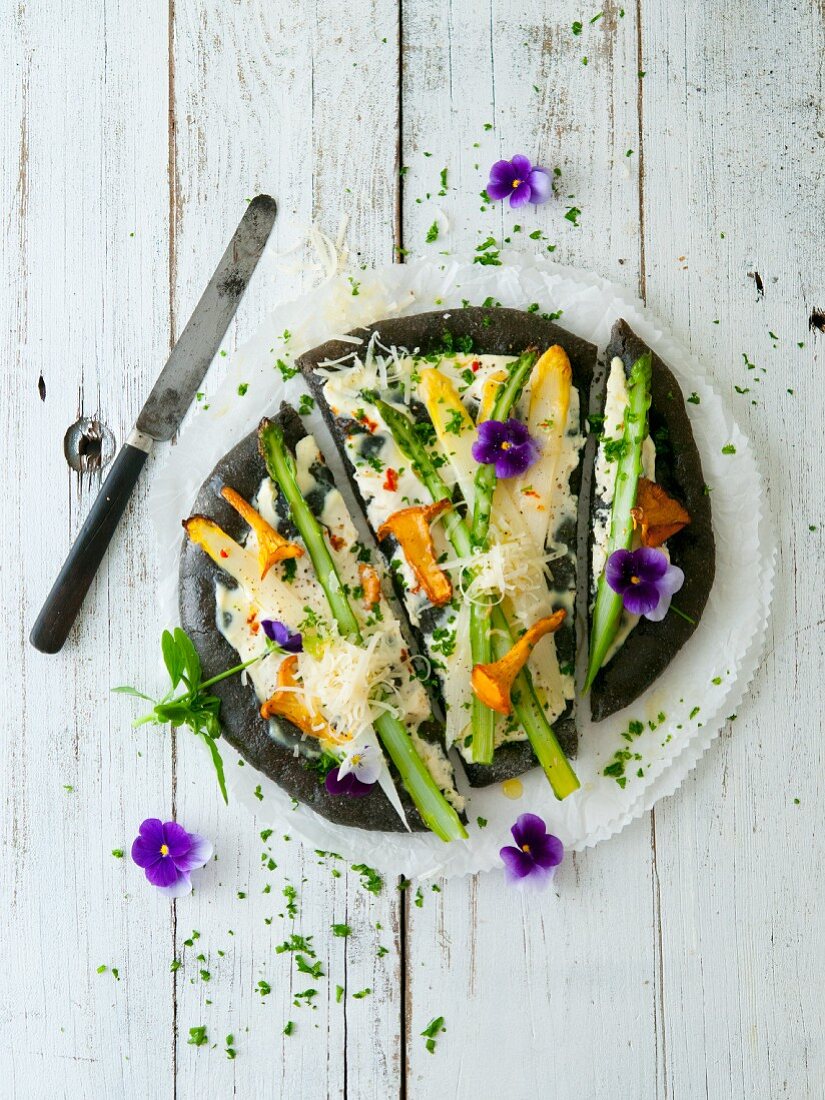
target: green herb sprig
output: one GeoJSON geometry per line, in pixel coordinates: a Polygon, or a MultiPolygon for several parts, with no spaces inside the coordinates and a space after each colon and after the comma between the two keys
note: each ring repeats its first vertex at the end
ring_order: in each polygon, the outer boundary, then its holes
{"type": "Polygon", "coordinates": [[[130,686],[117,686],[112,691],[145,700],[153,704],[153,709],[133,722],[134,728],[150,723],[161,725],[188,726],[206,745],[209,750],[221,793],[226,804],[228,800],[223,762],[216,743],[221,734],[219,715],[221,704],[220,698],[206,690],[217,683],[244,670],[278,648],[271,647],[265,652],[203,682],[200,658],[189,636],[180,628],[175,628],[174,632],[164,631],[161,638],[163,660],[171,681],[169,691],[160,699],[156,699],[130,686]],[[175,697],[175,691],[182,682],[186,690],[175,697]]]}

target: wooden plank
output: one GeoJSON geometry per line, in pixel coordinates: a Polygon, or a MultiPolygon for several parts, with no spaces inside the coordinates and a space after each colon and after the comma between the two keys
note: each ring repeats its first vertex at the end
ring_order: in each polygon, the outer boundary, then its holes
{"type": "Polygon", "coordinates": [[[810,443],[821,435],[823,336],[808,329],[809,314],[822,300],[822,159],[815,105],[822,100],[822,5],[735,4],[722,0],[710,6],[690,3],[684,11],[644,3],[643,45],[647,286],[649,301],[713,372],[724,397],[753,441],[769,486],[769,506],[779,538],[777,585],[767,655],[739,716],[679,794],[656,810],[656,850],[662,914],[662,969],[669,1089],[672,1095],[819,1097],[825,1075],[823,1043],[823,924],[817,918],[822,857],[814,836],[824,791],[819,752],[823,604],[822,521],[825,510],[822,449],[810,443]]]}
{"type": "Polygon", "coordinates": [[[76,475],[63,458],[63,434],[80,413],[98,419],[122,442],[168,342],[166,272],[167,205],[162,185],[166,168],[165,15],[152,3],[91,2],[50,8],[21,4],[7,10],[1,183],[8,248],[2,252],[3,280],[11,315],[2,328],[4,370],[0,379],[0,417],[13,472],[2,495],[3,575],[10,583],[3,604],[3,671],[7,738],[0,784],[3,847],[0,894],[5,949],[0,954],[0,1018],[4,1022],[0,1069],[6,1095],[166,1095],[171,1085],[171,983],[162,977],[171,952],[171,917],[130,864],[109,854],[114,847],[128,849],[140,819],[166,804],[171,788],[170,754],[156,732],[130,730],[131,707],[108,690],[126,678],[147,682],[156,658],[147,648],[146,594],[154,588],[155,566],[147,550],[146,483],[141,486],[94,586],[78,627],[59,657],[43,657],[28,646],[30,626],[100,483],[100,474],[76,475]]]}
{"type": "MultiPolygon", "coordinates": [[[[277,198],[280,212],[272,246],[224,345],[227,351],[252,332],[267,308],[308,286],[307,278],[279,273],[273,254],[298,242],[315,216],[333,238],[346,217],[362,263],[385,262],[391,258],[396,184],[394,132],[397,108],[396,8],[389,0],[358,0],[344,11],[306,10],[284,3],[239,6],[176,0],[174,25],[175,181],[174,310],[180,324],[186,317],[247,198],[262,189],[277,198]]],[[[202,935],[184,954],[176,985],[176,1085],[181,1095],[331,1096],[387,1097],[399,1092],[400,961],[397,938],[397,894],[390,882],[378,898],[364,892],[356,876],[280,837],[290,829],[287,820],[265,847],[258,836],[263,822],[252,821],[243,807],[222,807],[203,756],[183,732],[178,736],[177,809],[180,819],[216,838],[220,859],[194,899],[176,904],[178,949],[196,928],[202,935]],[[325,974],[317,979],[297,971],[294,953],[275,951],[291,932],[310,937],[325,974]],[[198,1048],[186,1044],[190,1027],[206,1025],[211,1045],[198,1048]],[[281,890],[294,884],[299,896],[297,918],[290,920],[281,890]],[[294,1006],[295,994],[312,987],[319,991],[310,1006],[294,1006]],[[351,937],[333,936],[332,923],[349,924],[351,937]],[[227,1034],[235,1036],[236,1060],[225,1054],[227,1034]],[[272,992],[261,996],[259,981],[269,982],[272,992]],[[270,849],[278,869],[266,871],[270,849]],[[282,1030],[290,1019],[295,1027],[287,1037],[282,1030]],[[207,983],[198,975],[201,968],[211,972],[207,983]]],[[[216,365],[206,388],[211,389],[223,372],[216,365]]]]}
{"type": "MultiPolygon", "coordinates": [[[[636,32],[634,12],[611,5],[602,18],[575,36],[571,25],[583,15],[573,3],[557,5],[549,17],[544,4],[520,5],[519,12],[456,2],[448,9],[433,3],[404,8],[403,135],[405,245],[413,252],[469,254],[488,236],[511,240],[530,254],[556,244],[555,259],[596,269],[636,289],[640,275],[636,32]],[[490,163],[520,152],[550,169],[560,167],[559,194],[545,206],[514,212],[500,204],[481,211],[475,197],[485,184],[490,163]],[[440,203],[452,228],[433,245],[424,243],[440,203]],[[448,166],[449,195],[439,197],[433,182],[444,165],[448,166]],[[564,216],[571,207],[579,208],[578,227],[564,216]]],[[[522,897],[507,888],[500,872],[441,884],[441,893],[424,891],[420,908],[407,899],[408,944],[407,1083],[409,1095],[494,1096],[502,1095],[607,1096],[620,1081],[622,1096],[652,1095],[663,1069],[657,975],[656,897],[649,821],[645,819],[599,850],[569,858],[548,895],[522,897]],[[444,1015],[447,1029],[431,1056],[419,1032],[435,1016],[444,1015]]],[[[513,803],[513,818],[530,807],[513,803]]]]}

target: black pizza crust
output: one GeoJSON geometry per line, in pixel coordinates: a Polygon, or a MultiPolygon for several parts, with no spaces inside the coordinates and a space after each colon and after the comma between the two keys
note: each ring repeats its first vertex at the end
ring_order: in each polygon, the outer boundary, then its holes
{"type": "MultiPolygon", "coordinates": [[[[369,795],[359,798],[329,795],[319,775],[304,758],[270,738],[267,722],[260,717],[258,700],[251,685],[243,684],[239,675],[220,682],[211,689],[221,700],[222,737],[250,764],[278,784],[290,796],[336,824],[376,831],[404,832],[404,825],[377,784],[369,795]]],[[[231,586],[232,581],[199,547],[184,537],[179,574],[179,608],[182,627],[192,639],[202,663],[204,680],[216,675],[237,663],[237,654],[216,628],[216,580],[231,586]]],[[[229,485],[247,499],[253,499],[267,471],[258,449],[257,432],[250,433],[219,461],[199,491],[192,512],[210,516],[236,541],[242,541],[247,531],[246,524],[220,495],[221,487],[229,485]]],[[[307,433],[297,413],[285,403],[276,419],[291,451],[307,433]]],[[[395,775],[396,785],[411,828],[416,831],[427,831],[424,823],[395,775]]],[[[302,738],[300,732],[286,720],[275,719],[282,733],[296,743],[302,738]]],[[[313,469],[316,479],[327,478],[332,484],[332,475],[325,466],[313,469]]],[[[288,538],[295,532],[285,517],[279,527],[288,538]]],[[[432,736],[443,740],[443,729],[433,722],[432,736]]]]}
{"type": "MultiPolygon", "coordinates": [[[[587,432],[588,399],[596,365],[597,347],[535,313],[500,307],[470,307],[435,311],[381,321],[349,333],[365,342],[357,348],[341,340],[332,340],[300,356],[297,361],[330,430],[345,467],[354,496],[366,518],[366,511],[345,446],[345,431],[350,422],[335,418],[323,397],[324,378],[316,372],[321,365],[361,351],[374,332],[384,347],[396,347],[426,355],[449,349],[464,350],[471,339],[473,353],[516,356],[533,345],[543,350],[557,343],[564,348],[570,360],[574,383],[580,394],[580,428],[584,436],[587,432]]],[[[496,749],[492,765],[478,765],[461,760],[470,785],[477,788],[520,775],[538,764],[529,741],[507,743],[496,749]]],[[[552,725],[565,755],[571,757],[576,755],[577,737],[574,701],[569,701],[564,712],[552,725]]],[[[569,616],[554,637],[560,662],[576,664],[576,616],[569,616]]],[[[560,587],[566,587],[569,580],[563,573],[567,563],[553,563],[549,570],[560,587]]],[[[570,490],[580,495],[584,458],[570,476],[570,490]]],[[[563,532],[563,539],[579,559],[576,528],[563,532]]],[[[421,632],[407,622],[420,650],[425,650],[421,632]]],[[[443,698],[434,684],[438,705],[443,712],[443,698]]],[[[397,601],[403,606],[403,592],[396,586],[397,601]]],[[[578,583],[580,589],[587,573],[579,570],[578,583]]]]}
{"type": "MultiPolygon", "coordinates": [[[[673,601],[692,622],[671,611],[660,623],[642,617],[620,649],[596,677],[590,691],[592,718],[599,722],[631,704],[655,682],[695,631],[711,591],[715,574],[715,544],[712,526],[711,501],[705,485],[702,466],[679,383],[664,362],[654,352],[648,429],[656,445],[656,479],[670,495],[682,502],[691,517],[691,523],[666,542],[673,563],[685,572],[685,583],[673,601]]],[[[615,322],[605,356],[605,369],[596,380],[598,407],[603,411],[608,367],[614,357],[620,357],[627,373],[641,355],[650,350],[622,319],[615,322]]]]}

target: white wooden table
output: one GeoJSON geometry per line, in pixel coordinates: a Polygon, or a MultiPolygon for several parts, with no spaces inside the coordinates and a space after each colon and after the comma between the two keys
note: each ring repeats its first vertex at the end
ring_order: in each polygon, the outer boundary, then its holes
{"type": "Polygon", "coordinates": [[[825,1094],[822,798],[823,526],[822,392],[825,310],[821,1],[641,0],[584,9],[571,0],[477,3],[472,0],[352,0],[298,4],[277,0],[7,0],[0,16],[3,47],[0,177],[3,232],[0,412],[6,457],[2,507],[3,755],[0,777],[0,1095],[14,1097],[490,1098],[821,1097],[825,1094]],[[705,363],[759,452],[779,541],[778,581],[766,655],[748,700],[680,792],[608,844],[566,861],[550,894],[525,902],[494,875],[446,883],[416,899],[389,882],[376,898],[354,876],[275,834],[266,847],[243,807],[224,808],[191,734],[131,729],[132,705],[108,690],[121,681],[157,687],[156,576],[146,505],[162,456],[153,459],[68,645],[58,657],[41,657],[26,642],[33,619],[100,481],[68,470],[63,435],[80,414],[99,418],[120,444],[250,195],[267,190],[281,204],[275,239],[224,345],[229,354],[271,306],[307,283],[280,271],[273,254],[297,241],[313,218],[334,234],[343,218],[361,263],[389,263],[398,248],[469,253],[486,235],[541,228],[559,260],[593,269],[639,291],[705,363]],[[173,905],[153,893],[131,862],[109,854],[128,847],[143,817],[172,815],[214,839],[219,858],[200,874],[196,894],[173,905]],[[478,209],[489,163],[518,151],[562,172],[559,198],[524,214],[478,209]],[[274,949],[292,931],[311,936],[327,975],[314,983],[274,949]],[[447,1022],[433,1055],[419,1033],[438,1014],[447,1022]],[[424,243],[437,204],[450,220],[437,245],[424,243]],[[284,884],[297,887],[299,918],[285,918],[284,884]],[[317,985],[316,1010],[291,1004],[296,992],[317,985]],[[205,1025],[209,1044],[189,1045],[190,1028],[205,1025]],[[758,385],[742,357],[768,368],[758,385]],[[448,196],[437,197],[441,168],[448,167],[448,196]],[[352,926],[348,939],[331,935],[333,921],[352,926]]]}

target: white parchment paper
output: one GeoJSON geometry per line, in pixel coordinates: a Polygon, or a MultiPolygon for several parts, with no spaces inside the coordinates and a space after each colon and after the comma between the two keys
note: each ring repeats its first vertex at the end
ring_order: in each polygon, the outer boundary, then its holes
{"type": "MultiPolygon", "coordinates": [[[[755,672],[763,645],[773,581],[775,549],[753,449],[711,386],[701,367],[633,294],[597,276],[538,258],[500,267],[483,267],[469,263],[418,261],[357,273],[357,295],[351,278],[342,274],[295,301],[277,306],[250,341],[233,356],[226,379],[184,431],[155,484],[151,501],[164,577],[160,603],[162,622],[177,623],[177,580],[182,518],[188,515],[200,485],[219,458],[285,398],[294,402],[305,389],[299,377],[284,382],[274,363],[286,353],[293,357],[336,335],[385,317],[481,303],[488,297],[505,306],[523,308],[537,302],[543,312],[563,311],[558,324],[605,349],[613,322],[621,316],[672,369],[686,394],[696,391],[701,401],[687,405],[712,497],[717,560],[715,584],[701,623],[692,638],[648,693],[623,712],[597,725],[582,720],[576,769],[583,788],[559,804],[538,768],[524,776],[519,798],[507,798],[499,785],[468,794],[469,841],[447,845],[431,835],[385,834],[334,826],[304,806],[296,806],[276,785],[252,769],[236,767],[234,754],[223,745],[232,795],[260,816],[287,827],[314,848],[330,850],[388,873],[418,877],[472,873],[499,865],[499,852],[517,815],[528,810],[540,814],[569,849],[580,850],[608,838],[678,787],[739,704],[755,672]],[[641,758],[627,763],[625,788],[602,772],[617,750],[629,747],[641,758]],[[620,736],[632,718],[645,723],[645,732],[629,746],[620,736]],[[237,395],[241,382],[249,386],[244,396],[237,395]],[[252,795],[260,783],[263,801],[252,795]],[[721,453],[731,443],[736,454],[721,453]]],[[[341,469],[318,413],[306,419],[336,471],[341,469]]]]}

